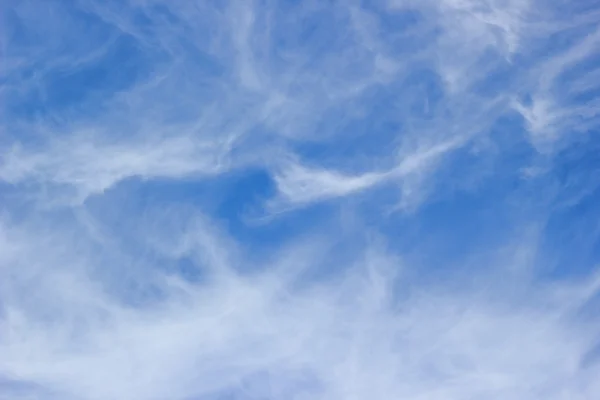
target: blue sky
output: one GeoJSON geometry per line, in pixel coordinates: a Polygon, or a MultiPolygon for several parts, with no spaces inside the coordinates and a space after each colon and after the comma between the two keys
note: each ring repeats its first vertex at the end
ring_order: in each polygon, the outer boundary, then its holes
{"type": "Polygon", "coordinates": [[[1,4],[0,137],[0,399],[130,400],[363,399],[451,400],[510,399],[585,400],[600,397],[600,145],[600,7],[592,1],[503,0],[245,1],[143,0],[7,0],[1,4]]]}

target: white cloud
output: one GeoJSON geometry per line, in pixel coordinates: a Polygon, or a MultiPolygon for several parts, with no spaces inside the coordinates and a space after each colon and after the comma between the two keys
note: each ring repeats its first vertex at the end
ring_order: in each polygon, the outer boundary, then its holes
{"type": "Polygon", "coordinates": [[[541,152],[551,153],[563,147],[565,141],[579,140],[575,136],[589,131],[598,125],[598,102],[596,98],[584,101],[578,100],[577,96],[582,93],[581,84],[585,86],[582,92],[595,90],[599,86],[589,80],[593,76],[595,68],[586,67],[586,63],[594,60],[598,53],[597,49],[600,38],[600,32],[596,29],[575,42],[575,44],[544,61],[532,71],[533,78],[530,84],[531,96],[530,104],[525,105],[521,102],[516,102],[514,107],[525,119],[529,131],[532,144],[541,152]]]}
{"type": "MultiPolygon", "coordinates": [[[[0,387],[0,398],[89,400],[204,399],[512,399],[587,400],[600,393],[600,364],[593,354],[598,338],[597,318],[584,313],[597,306],[599,279],[538,279],[543,250],[537,239],[555,211],[552,196],[532,213],[526,204],[513,205],[515,232],[533,224],[535,234],[500,238],[512,245],[498,250],[471,244],[458,261],[440,260],[441,266],[407,261],[398,237],[415,235],[411,252],[436,252],[420,244],[436,232],[409,231],[377,225],[390,201],[379,198],[382,186],[399,193],[392,201],[403,211],[414,211],[435,197],[441,182],[459,191],[474,176],[552,194],[558,189],[541,178],[553,172],[556,153],[598,126],[597,76],[598,34],[594,13],[575,10],[566,18],[548,1],[487,1],[397,2],[369,5],[321,3],[144,1],[106,2],[87,0],[69,4],[33,1],[8,3],[0,91],[6,103],[0,118],[0,387]],[[235,186],[234,203],[251,197],[232,174],[262,170],[274,182],[275,194],[265,200],[266,212],[291,211],[262,222],[272,228],[255,243],[231,215],[194,203],[197,195],[220,204],[208,181],[235,186]],[[154,178],[182,184],[203,181],[175,200],[158,200],[127,184],[133,178],[143,185],[154,178]],[[342,207],[341,228],[330,215],[317,220],[302,208],[324,201],[342,207]],[[123,80],[116,83],[72,78],[93,69],[123,80]],[[370,199],[367,215],[356,203],[339,201],[356,194],[370,199]],[[71,89],[88,84],[99,87],[68,98],[71,89]],[[512,175],[529,170],[529,180],[513,184],[512,175]],[[509,120],[516,112],[524,118],[526,130],[509,120]],[[527,141],[533,145],[535,155],[523,157],[527,141]],[[116,55],[122,42],[130,43],[126,54],[116,55]],[[380,242],[369,240],[375,232],[384,237],[380,242]],[[473,264],[474,254],[486,260],[473,264]]],[[[462,234],[460,216],[446,233],[449,246],[462,234]]],[[[582,187],[570,197],[575,202],[594,188],[582,187]]],[[[471,211],[466,202],[456,212],[471,211]]]]}
{"type": "MultiPolygon", "coordinates": [[[[278,274],[276,266],[251,275],[230,275],[183,289],[174,285],[166,289],[168,296],[154,307],[132,308],[105,294],[90,274],[96,267],[95,254],[43,246],[44,233],[34,236],[29,230],[21,243],[17,234],[11,237],[22,249],[15,257],[26,270],[4,259],[1,270],[4,278],[13,274],[22,283],[33,264],[43,262],[34,280],[28,279],[28,293],[17,293],[23,286],[4,287],[0,371],[12,378],[33,383],[69,399],[106,399],[217,398],[227,392],[246,398],[358,398],[398,396],[412,398],[560,398],[586,399],[599,389],[594,377],[599,367],[595,362],[584,367],[580,364],[594,337],[577,318],[577,310],[597,293],[597,285],[570,285],[556,298],[559,283],[548,289],[528,284],[526,292],[504,291],[512,282],[495,282],[486,295],[469,290],[459,292],[434,285],[415,286],[386,272],[398,269],[398,260],[390,257],[379,247],[368,247],[362,262],[342,268],[341,280],[331,278],[298,286],[297,281],[278,274]]],[[[142,286],[152,283],[140,276],[137,282],[142,286]]],[[[102,281],[119,279],[118,274],[102,281]]],[[[6,223],[3,229],[15,233],[6,223]]]]}
{"type": "Polygon", "coordinates": [[[285,199],[293,203],[305,203],[318,201],[320,200],[344,196],[361,191],[380,183],[386,179],[387,173],[367,173],[355,176],[345,175],[335,172],[327,170],[315,170],[296,164],[291,164],[280,173],[275,179],[278,186],[278,190],[285,199]]]}

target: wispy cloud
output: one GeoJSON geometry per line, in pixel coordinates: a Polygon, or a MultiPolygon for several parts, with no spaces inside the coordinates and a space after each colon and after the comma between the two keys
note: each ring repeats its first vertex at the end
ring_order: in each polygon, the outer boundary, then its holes
{"type": "Polygon", "coordinates": [[[599,396],[597,248],[600,234],[595,218],[599,190],[597,153],[600,7],[544,1],[493,1],[285,2],[257,1],[201,2],[152,0],[64,2],[28,0],[3,3],[0,132],[0,399],[367,399],[589,399],[599,396]]]}
{"type": "MultiPolygon", "coordinates": [[[[548,287],[526,284],[526,292],[507,290],[513,283],[491,281],[483,276],[476,290],[458,291],[435,284],[415,285],[395,273],[401,265],[379,247],[367,246],[359,262],[340,271],[340,277],[302,283],[279,274],[276,264],[262,272],[240,275],[237,264],[225,264],[231,273],[210,278],[198,286],[158,280],[167,296],[151,307],[128,305],[111,296],[91,278],[98,267],[111,272],[98,282],[107,284],[123,278],[124,258],[117,258],[118,266],[102,265],[95,251],[75,253],[47,242],[44,230],[36,238],[29,233],[9,262],[3,261],[3,272],[13,276],[2,289],[6,302],[3,311],[2,372],[11,378],[36,383],[66,398],[219,398],[227,393],[244,398],[290,396],[294,398],[364,398],[370,395],[386,399],[390,393],[411,397],[515,396],[560,398],[564,392],[575,398],[587,398],[598,390],[596,379],[598,364],[580,365],[595,335],[577,313],[597,295],[598,285],[576,284],[560,289],[555,282],[548,287]],[[43,250],[44,260],[35,255],[43,250]]],[[[151,286],[152,279],[144,273],[135,279],[137,285],[151,286]]],[[[84,234],[70,243],[82,248],[84,234]]],[[[204,251],[221,251],[218,246],[204,251]]]]}

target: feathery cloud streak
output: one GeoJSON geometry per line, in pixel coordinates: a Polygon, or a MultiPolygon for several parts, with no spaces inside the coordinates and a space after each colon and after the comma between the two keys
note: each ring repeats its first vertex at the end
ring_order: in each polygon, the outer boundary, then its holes
{"type": "Polygon", "coordinates": [[[72,2],[28,0],[3,4],[0,148],[0,399],[396,399],[589,399],[600,395],[597,262],[600,256],[598,150],[600,75],[600,9],[592,4],[542,1],[386,1],[363,2],[91,0],[72,2]]]}

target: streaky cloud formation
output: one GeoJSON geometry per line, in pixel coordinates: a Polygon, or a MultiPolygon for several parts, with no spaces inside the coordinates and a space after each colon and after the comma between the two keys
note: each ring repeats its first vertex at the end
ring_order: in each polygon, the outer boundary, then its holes
{"type": "Polygon", "coordinates": [[[132,400],[289,399],[385,399],[438,400],[513,399],[584,400],[600,398],[600,227],[597,216],[600,212],[600,6],[590,2],[531,0],[220,1],[112,0],[7,0],[2,4],[0,146],[0,399],[132,400]]]}

